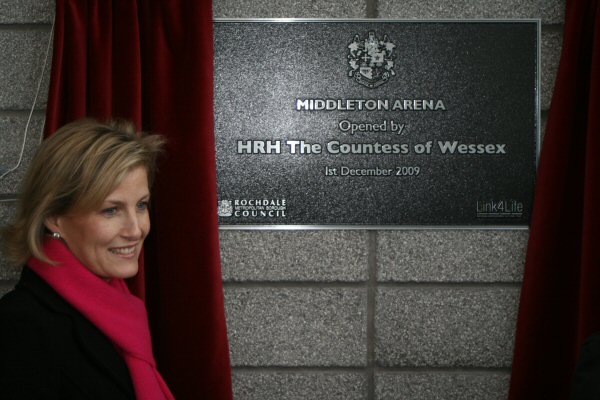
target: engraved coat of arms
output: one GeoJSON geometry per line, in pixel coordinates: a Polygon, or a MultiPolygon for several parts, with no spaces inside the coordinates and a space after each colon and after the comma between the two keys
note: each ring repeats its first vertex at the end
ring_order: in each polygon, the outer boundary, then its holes
{"type": "Polygon", "coordinates": [[[229,217],[233,215],[233,208],[232,201],[230,200],[222,200],[218,202],[218,206],[217,210],[218,216],[225,217],[229,217]]]}
{"type": "Polygon", "coordinates": [[[395,73],[393,69],[395,56],[394,51],[395,46],[389,39],[387,35],[384,35],[382,40],[378,39],[374,31],[369,31],[367,38],[361,40],[358,34],[355,35],[353,40],[348,46],[348,64],[350,68],[348,73],[349,77],[353,78],[356,82],[369,88],[375,88],[380,86],[387,82],[395,73]]]}

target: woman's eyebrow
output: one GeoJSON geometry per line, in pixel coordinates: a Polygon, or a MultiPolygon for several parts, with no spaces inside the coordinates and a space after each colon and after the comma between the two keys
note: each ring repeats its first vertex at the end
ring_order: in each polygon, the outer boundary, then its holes
{"type": "MultiPolygon", "coordinates": [[[[126,203],[120,200],[107,198],[104,202],[104,204],[108,203],[110,204],[119,205],[123,205],[126,203]]],[[[144,196],[140,197],[138,201],[147,200],[151,199],[150,198],[150,194],[145,194],[144,196]]]]}

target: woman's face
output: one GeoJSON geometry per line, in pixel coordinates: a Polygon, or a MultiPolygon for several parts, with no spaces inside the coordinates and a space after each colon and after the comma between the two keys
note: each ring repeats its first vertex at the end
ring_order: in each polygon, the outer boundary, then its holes
{"type": "Polygon", "coordinates": [[[147,172],[144,167],[136,167],[131,170],[116,189],[108,195],[99,209],[91,212],[60,216],[49,219],[46,226],[53,232],[58,232],[74,255],[92,272],[105,279],[116,278],[128,278],[136,275],[138,268],[138,258],[140,254],[143,242],[150,229],[148,205],[150,195],[148,185],[147,172]]]}

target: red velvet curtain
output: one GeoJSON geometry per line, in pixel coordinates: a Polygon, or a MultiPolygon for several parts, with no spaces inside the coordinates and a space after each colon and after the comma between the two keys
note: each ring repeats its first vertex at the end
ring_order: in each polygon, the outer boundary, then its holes
{"type": "Polygon", "coordinates": [[[160,370],[177,399],[231,399],[231,379],[221,280],[216,211],[216,180],[213,127],[212,40],[212,5],[210,1],[168,0],[56,0],[56,14],[53,63],[46,121],[46,134],[50,134],[63,124],[84,116],[100,118],[119,117],[131,119],[142,129],[163,134],[168,140],[167,154],[161,162],[153,194],[152,231],[146,241],[144,266],[131,288],[147,301],[155,351],[160,370]]]}
{"type": "Polygon", "coordinates": [[[515,353],[509,398],[513,400],[552,399],[568,399],[574,370],[582,343],[591,333],[600,331],[600,8],[598,0],[567,0],[562,54],[538,171],[538,177],[517,329],[515,353]]]}

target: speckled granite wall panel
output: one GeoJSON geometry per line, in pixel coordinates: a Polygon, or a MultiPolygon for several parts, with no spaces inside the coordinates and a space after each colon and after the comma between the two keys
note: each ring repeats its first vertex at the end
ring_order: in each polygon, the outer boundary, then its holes
{"type": "Polygon", "coordinates": [[[331,0],[315,0],[309,1],[291,0],[213,0],[213,13],[214,17],[223,18],[362,18],[366,16],[366,0],[350,0],[346,2],[331,0]]]}
{"type": "Polygon", "coordinates": [[[434,287],[400,288],[380,288],[376,299],[376,358],[379,365],[383,366],[456,367],[507,367],[511,365],[519,290],[515,288],[494,288],[476,287],[446,288],[434,287]]]}
{"type": "Polygon", "coordinates": [[[441,281],[460,282],[519,282],[522,278],[528,235],[528,231],[430,231],[379,231],[377,256],[378,264],[378,277],[379,281],[424,282],[437,282],[441,281]]]}
{"type": "Polygon", "coordinates": [[[541,56],[541,99],[540,101],[542,110],[549,110],[551,101],[562,49],[562,42],[563,38],[562,31],[553,29],[554,30],[542,29],[541,56]]]}
{"type": "MultiPolygon", "coordinates": [[[[11,110],[29,110],[32,106],[42,71],[50,34],[50,27],[45,28],[20,30],[0,30],[0,46],[2,56],[0,58],[0,74],[2,78],[0,82],[0,109],[11,110]]],[[[49,81],[49,73],[45,73],[36,107],[37,109],[44,108],[46,104],[49,81]]]]}
{"type": "Polygon", "coordinates": [[[0,281],[7,280],[16,280],[19,278],[21,271],[21,267],[16,267],[9,264],[4,256],[0,252],[0,281]]]}
{"type": "Polygon", "coordinates": [[[256,373],[234,372],[232,377],[234,390],[234,399],[239,400],[360,400],[366,399],[366,378],[364,374],[358,373],[319,372],[309,373],[282,372],[278,373],[266,373],[262,372],[256,373]]]}
{"type": "Polygon", "coordinates": [[[365,281],[367,277],[367,231],[220,231],[223,278],[227,281],[365,281]]]}
{"type": "Polygon", "coordinates": [[[54,6],[55,2],[52,0],[2,0],[0,3],[0,24],[11,24],[34,23],[52,23],[54,12],[54,6]]]}
{"type": "Polygon", "coordinates": [[[366,294],[362,289],[329,288],[271,288],[267,287],[245,288],[234,288],[228,287],[225,292],[228,328],[233,366],[364,366],[366,362],[366,294]]]}
{"type": "Polygon", "coordinates": [[[534,151],[537,24],[515,24],[382,23],[381,30],[408,43],[403,50],[403,71],[373,91],[349,81],[345,65],[347,42],[359,32],[366,32],[373,27],[371,22],[319,23],[222,23],[215,24],[215,47],[223,50],[215,53],[215,121],[219,199],[231,202],[231,209],[219,218],[224,224],[373,225],[417,224],[440,225],[522,225],[527,224],[535,174],[533,159],[534,151]],[[504,155],[460,155],[429,139],[454,140],[463,143],[483,142],[502,143],[510,150],[504,155]],[[522,215],[513,214],[511,218],[478,218],[476,200],[507,199],[523,202],[522,215]],[[407,95],[453,103],[446,111],[392,111],[402,91],[407,95]],[[236,205],[245,199],[286,199],[285,217],[244,210],[236,205]],[[276,144],[276,154],[248,154],[240,148],[254,139],[262,145],[266,139],[276,144]],[[382,123],[383,132],[342,132],[350,122],[382,123]],[[322,146],[322,150],[301,155],[284,143],[300,140],[322,146]],[[261,37],[259,48],[266,54],[275,54],[279,64],[273,64],[270,57],[255,57],[255,51],[240,38],[261,37]],[[384,101],[369,100],[375,109],[370,111],[346,104],[345,98],[376,98],[384,101]],[[388,130],[392,121],[399,118],[411,133],[393,134],[388,130]],[[313,98],[327,100],[328,111],[311,111],[313,98]],[[320,68],[299,68],[305,60],[318,61],[320,68]],[[232,59],[267,60],[260,63],[232,63],[232,59]],[[425,143],[433,146],[425,155],[415,149],[425,143]],[[504,56],[520,40],[524,45],[512,50],[516,57],[504,56]],[[280,47],[284,41],[299,51],[285,51],[280,47]],[[249,76],[240,84],[227,84],[240,81],[238,76],[249,76]],[[498,55],[490,56],[490,46],[498,50],[498,55]],[[442,37],[453,40],[435,40],[442,37]]]}
{"type": "Polygon", "coordinates": [[[0,194],[15,193],[19,191],[19,187],[32,157],[36,150],[42,134],[44,119],[43,115],[37,115],[32,118],[28,128],[27,123],[28,117],[27,113],[23,112],[18,115],[12,116],[0,116],[0,175],[11,169],[18,166],[18,168],[0,179],[0,194]],[[19,164],[26,128],[27,132],[22,160],[19,164]]]}
{"type": "Polygon", "coordinates": [[[455,1],[451,0],[432,0],[428,1],[410,0],[377,0],[378,18],[419,19],[471,19],[492,18],[496,19],[519,18],[541,18],[543,23],[548,24],[562,23],[564,19],[564,0],[507,0],[503,1],[485,0],[472,1],[464,0],[455,1]]]}
{"type": "MultiPolygon", "coordinates": [[[[425,2],[414,0],[397,1],[393,0],[378,0],[378,16],[382,19],[466,19],[489,18],[495,19],[512,18],[541,18],[543,24],[563,24],[565,4],[564,0],[532,0],[528,1],[512,0],[501,2],[489,0],[481,0],[476,2],[440,0],[425,2]]],[[[542,58],[541,79],[541,109],[549,109],[562,44],[562,32],[553,27],[551,32],[543,28],[541,51],[542,58]]]]}
{"type": "Polygon", "coordinates": [[[12,220],[15,214],[16,210],[16,202],[8,201],[0,201],[0,227],[1,227],[5,226],[8,221],[12,220]]]}
{"type": "Polygon", "coordinates": [[[439,373],[431,372],[403,372],[399,373],[381,373],[376,376],[376,400],[394,400],[398,399],[423,400],[506,400],[508,393],[508,386],[510,377],[509,373],[493,372],[486,373],[450,372],[439,373]]]}

